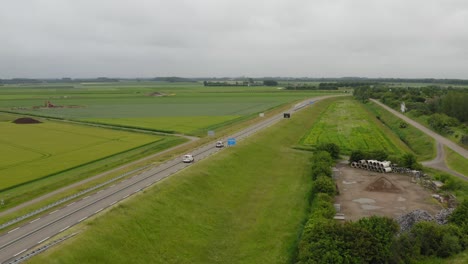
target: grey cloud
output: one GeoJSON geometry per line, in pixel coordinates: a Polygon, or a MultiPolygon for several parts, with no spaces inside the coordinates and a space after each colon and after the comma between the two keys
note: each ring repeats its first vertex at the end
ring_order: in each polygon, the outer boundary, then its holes
{"type": "Polygon", "coordinates": [[[18,1],[8,0],[3,2],[0,11],[0,26],[3,38],[0,42],[0,78],[23,77],[88,77],[99,76],[146,77],[172,75],[185,76],[306,76],[314,77],[335,76],[405,77],[467,78],[468,58],[468,2],[456,0],[380,0],[240,0],[236,1],[220,0],[137,0],[133,1],[113,0],[28,0],[18,1]]]}

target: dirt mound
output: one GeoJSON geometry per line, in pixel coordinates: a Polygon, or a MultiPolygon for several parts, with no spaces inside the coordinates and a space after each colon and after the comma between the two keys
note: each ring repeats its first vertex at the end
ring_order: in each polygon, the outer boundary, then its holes
{"type": "Polygon", "coordinates": [[[372,183],[367,186],[366,189],[367,191],[382,192],[389,192],[396,193],[401,192],[400,188],[399,188],[392,183],[391,181],[386,178],[382,176],[382,177],[379,178],[372,183]]]}
{"type": "Polygon", "coordinates": [[[19,118],[13,121],[13,123],[18,124],[32,124],[43,123],[35,119],[27,117],[23,117],[25,118],[19,118]]]}
{"type": "Polygon", "coordinates": [[[162,96],[166,96],[166,94],[158,92],[155,92],[147,94],[147,96],[153,96],[157,97],[162,96]]]}

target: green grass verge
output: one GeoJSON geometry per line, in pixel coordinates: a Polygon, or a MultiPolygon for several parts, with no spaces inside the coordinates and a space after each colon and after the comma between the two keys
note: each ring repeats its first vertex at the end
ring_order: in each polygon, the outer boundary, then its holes
{"type": "Polygon", "coordinates": [[[298,238],[309,212],[309,200],[312,182],[310,178],[310,161],[311,153],[298,151],[291,148],[307,131],[320,111],[324,109],[325,102],[319,102],[314,107],[295,114],[291,119],[282,121],[277,125],[259,133],[234,147],[226,149],[206,160],[202,161],[145,191],[136,198],[120,204],[107,212],[105,216],[87,222],[85,230],[75,238],[33,259],[30,263],[234,263],[291,263],[298,238]]]}
{"type": "Polygon", "coordinates": [[[397,117],[375,103],[370,102],[363,105],[376,116],[379,121],[385,125],[395,133],[417,156],[419,161],[430,160],[436,157],[436,153],[435,142],[433,138],[427,135],[418,129],[408,124],[401,119],[397,117]],[[403,121],[407,126],[404,128],[400,127],[403,121]]]}
{"type": "Polygon", "coordinates": [[[448,166],[450,168],[466,176],[468,176],[468,160],[464,158],[464,157],[453,151],[449,148],[445,147],[445,151],[446,155],[445,159],[448,166]]]}
{"type": "Polygon", "coordinates": [[[316,145],[322,143],[336,143],[340,148],[342,153],[348,154],[353,150],[359,149],[364,150],[383,150],[390,154],[399,155],[405,152],[411,152],[411,150],[393,134],[391,130],[379,123],[375,117],[370,114],[359,102],[349,97],[344,97],[330,104],[326,112],[322,114],[319,121],[314,125],[307,136],[303,138],[302,144],[306,145],[316,145]]]}

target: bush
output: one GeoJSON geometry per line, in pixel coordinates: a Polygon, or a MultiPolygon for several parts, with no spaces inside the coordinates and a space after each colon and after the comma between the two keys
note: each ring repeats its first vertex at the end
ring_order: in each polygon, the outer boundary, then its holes
{"type": "Polygon", "coordinates": [[[317,146],[317,150],[322,151],[324,151],[328,152],[333,159],[337,159],[339,158],[340,150],[339,146],[337,144],[331,143],[323,143],[317,146]]]}
{"type": "Polygon", "coordinates": [[[329,153],[325,151],[319,151],[315,152],[312,158],[312,163],[324,163],[331,167],[334,163],[334,161],[330,154],[331,153],[329,153]]]}
{"type": "Polygon", "coordinates": [[[311,171],[313,181],[314,180],[315,180],[320,176],[326,176],[331,178],[332,174],[332,171],[330,167],[325,163],[321,162],[319,163],[315,163],[311,171]]]}
{"type": "Polygon", "coordinates": [[[396,221],[390,218],[376,216],[372,216],[368,218],[362,218],[355,224],[365,229],[375,238],[375,242],[372,246],[373,250],[373,254],[370,263],[384,263],[391,257],[392,253],[391,249],[392,247],[393,238],[398,231],[399,230],[399,226],[396,221]]]}
{"type": "Polygon", "coordinates": [[[313,187],[313,192],[318,194],[319,193],[323,193],[328,194],[328,195],[333,197],[336,193],[336,187],[334,181],[329,177],[321,175],[320,174],[314,182],[313,187]]]}

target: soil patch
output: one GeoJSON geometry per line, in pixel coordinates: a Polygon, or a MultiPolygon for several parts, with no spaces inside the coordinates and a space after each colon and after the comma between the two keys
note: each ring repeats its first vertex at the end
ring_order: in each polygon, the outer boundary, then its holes
{"type": "Polygon", "coordinates": [[[35,119],[27,117],[23,117],[25,118],[19,118],[13,121],[13,123],[18,124],[32,124],[43,123],[35,119]]]}
{"type": "Polygon", "coordinates": [[[424,210],[433,215],[440,211],[444,207],[431,196],[432,192],[417,184],[411,181],[410,176],[393,173],[378,173],[360,169],[352,168],[346,164],[341,163],[337,165],[338,172],[334,174],[336,183],[340,193],[335,198],[335,203],[339,204],[340,211],[344,216],[345,220],[350,220],[355,221],[363,217],[368,217],[374,215],[396,218],[403,215],[418,209],[424,210]]]}
{"type": "Polygon", "coordinates": [[[367,191],[382,192],[395,192],[397,193],[402,191],[397,187],[388,179],[384,176],[382,176],[369,185],[368,185],[366,189],[367,191]]]}

